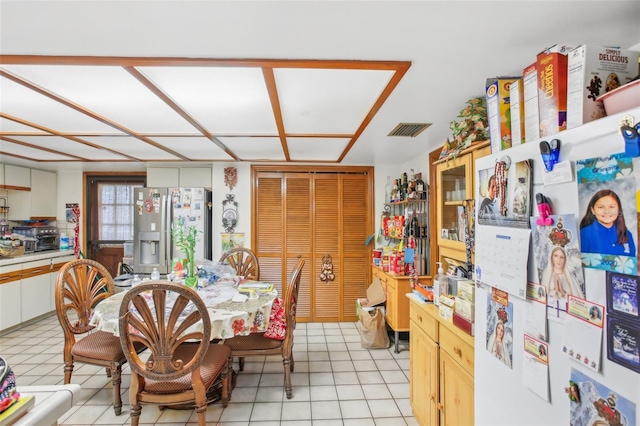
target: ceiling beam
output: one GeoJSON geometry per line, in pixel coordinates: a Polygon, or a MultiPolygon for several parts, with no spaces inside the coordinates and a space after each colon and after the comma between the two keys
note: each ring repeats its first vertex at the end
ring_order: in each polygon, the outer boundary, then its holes
{"type": "Polygon", "coordinates": [[[286,161],[291,161],[290,157],[282,115],[275,77],[274,73],[272,68],[263,68],[263,74],[266,86],[269,96],[279,137],[285,157],[286,161]]]}

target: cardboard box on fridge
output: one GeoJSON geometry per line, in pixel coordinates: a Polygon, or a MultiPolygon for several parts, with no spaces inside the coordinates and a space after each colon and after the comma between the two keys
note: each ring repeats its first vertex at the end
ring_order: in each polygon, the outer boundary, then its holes
{"type": "Polygon", "coordinates": [[[523,87],[524,109],[524,134],[525,142],[530,142],[540,138],[539,121],[538,91],[537,68],[535,62],[523,70],[523,87]]]}
{"type": "Polygon", "coordinates": [[[487,110],[492,154],[512,147],[511,138],[511,117],[509,91],[510,85],[520,77],[499,77],[486,79],[486,92],[487,110]]]}
{"type": "Polygon", "coordinates": [[[567,129],[574,128],[607,115],[601,101],[596,101],[597,97],[618,87],[628,83],[638,74],[638,52],[598,46],[581,45],[569,52],[568,59],[568,71],[567,120],[567,129]]]}
{"type": "Polygon", "coordinates": [[[546,49],[538,54],[536,63],[537,69],[540,138],[555,134],[566,129],[567,109],[567,74],[568,58],[566,54],[576,46],[558,44],[546,49]]]}
{"type": "Polygon", "coordinates": [[[516,146],[525,143],[525,137],[524,126],[525,122],[524,118],[524,96],[523,79],[520,78],[511,84],[509,90],[511,117],[511,136],[512,146],[516,146]]]}

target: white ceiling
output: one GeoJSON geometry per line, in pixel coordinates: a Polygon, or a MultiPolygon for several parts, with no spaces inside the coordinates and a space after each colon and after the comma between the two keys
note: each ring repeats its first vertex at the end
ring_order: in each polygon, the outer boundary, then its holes
{"type": "Polygon", "coordinates": [[[536,53],[555,43],[604,45],[640,49],[640,1],[539,1],[535,2],[437,1],[254,1],[0,1],[0,153],[3,162],[52,169],[75,167],[86,170],[145,169],[148,163],[236,161],[261,162],[323,162],[345,164],[399,165],[441,146],[450,134],[448,127],[469,98],[482,96],[486,77],[521,74],[523,68],[534,62],[536,53]],[[434,124],[414,138],[386,136],[400,122],[434,124]]]}

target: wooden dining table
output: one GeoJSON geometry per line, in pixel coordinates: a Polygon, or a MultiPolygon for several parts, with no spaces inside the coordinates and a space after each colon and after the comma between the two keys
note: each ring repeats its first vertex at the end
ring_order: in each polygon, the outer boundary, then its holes
{"type": "MultiPolygon", "coordinates": [[[[237,336],[247,335],[253,332],[263,332],[267,330],[273,302],[277,296],[277,289],[270,292],[256,292],[256,297],[242,300],[241,294],[234,285],[218,285],[214,283],[197,291],[207,307],[211,323],[211,340],[228,339],[237,336]]],[[[119,336],[119,312],[121,303],[126,292],[114,294],[97,305],[93,311],[90,323],[97,330],[107,331],[119,336]]],[[[202,322],[193,325],[188,331],[202,331],[202,322]]]]}

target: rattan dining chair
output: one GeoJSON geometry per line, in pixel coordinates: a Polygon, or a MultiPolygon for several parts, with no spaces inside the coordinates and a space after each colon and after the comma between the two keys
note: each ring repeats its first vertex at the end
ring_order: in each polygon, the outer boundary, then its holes
{"type": "Polygon", "coordinates": [[[77,259],[67,263],[60,269],[56,280],[55,299],[57,316],[63,330],[65,341],[63,352],[64,364],[64,384],[70,384],[75,362],[78,362],[105,367],[107,374],[111,379],[113,387],[113,403],[115,414],[120,416],[122,407],[120,392],[122,366],[126,361],[119,338],[112,333],[104,331],[93,331],[94,327],[89,324],[93,308],[100,302],[114,293],[114,282],[112,276],[102,264],[90,259],[77,259]]]}
{"type": "Polygon", "coordinates": [[[244,278],[258,281],[260,275],[259,264],[256,256],[250,249],[237,247],[224,252],[219,261],[220,262],[226,262],[233,268],[236,270],[237,275],[245,277],[244,278]]]}
{"type": "Polygon", "coordinates": [[[285,389],[288,399],[292,399],[292,392],[291,377],[290,373],[294,371],[294,360],[292,351],[294,342],[293,335],[296,325],[296,312],[301,273],[305,263],[305,259],[299,259],[292,273],[283,297],[286,326],[285,337],[283,341],[265,337],[263,333],[252,333],[246,336],[236,336],[224,342],[231,347],[231,353],[232,357],[239,357],[239,368],[242,372],[244,365],[244,357],[253,356],[278,355],[282,355],[285,375],[285,389]]]}
{"type": "Polygon", "coordinates": [[[205,303],[195,291],[183,285],[165,281],[150,281],[136,286],[127,292],[122,301],[119,313],[119,326],[120,340],[131,369],[131,381],[129,393],[131,408],[131,425],[137,426],[141,412],[141,403],[157,404],[163,407],[170,407],[174,405],[195,404],[199,425],[204,426],[206,422],[207,398],[206,392],[219,377],[222,381],[221,400],[223,407],[227,407],[231,392],[230,348],[223,344],[210,344],[211,322],[205,303]],[[150,356],[144,361],[135,351],[135,344],[141,344],[150,350],[150,356]]]}

